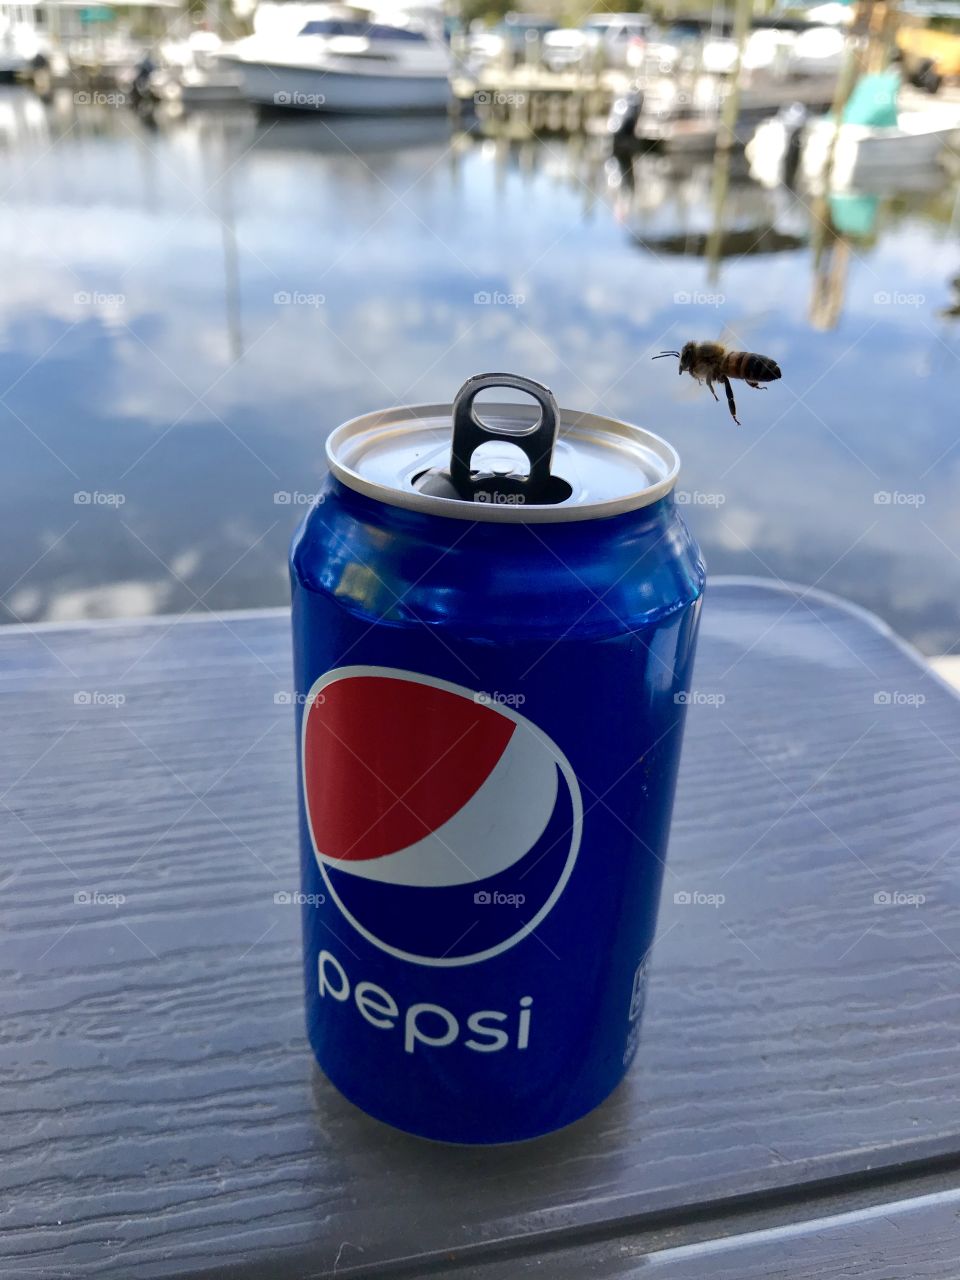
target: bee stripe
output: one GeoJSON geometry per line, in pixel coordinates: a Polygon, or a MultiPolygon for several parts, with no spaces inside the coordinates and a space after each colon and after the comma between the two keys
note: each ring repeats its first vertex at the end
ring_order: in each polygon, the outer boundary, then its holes
{"type": "Polygon", "coordinates": [[[781,375],[776,362],[767,357],[754,353],[744,353],[737,353],[740,359],[742,371],[738,376],[752,381],[767,382],[778,379],[781,375]]]}

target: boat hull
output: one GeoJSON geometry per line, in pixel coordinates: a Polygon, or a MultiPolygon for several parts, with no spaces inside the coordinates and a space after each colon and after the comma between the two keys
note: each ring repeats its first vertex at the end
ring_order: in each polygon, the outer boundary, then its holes
{"type": "Polygon", "coordinates": [[[298,67],[276,63],[239,61],[234,64],[241,74],[244,96],[254,105],[275,110],[351,114],[378,114],[398,112],[441,112],[447,110],[452,95],[447,75],[420,75],[344,70],[337,68],[318,69],[298,67]]]}
{"type": "Polygon", "coordinates": [[[924,171],[934,167],[945,147],[955,145],[960,135],[960,114],[954,119],[909,120],[911,127],[881,128],[847,124],[842,125],[834,143],[834,127],[830,121],[817,121],[807,129],[802,158],[802,170],[807,179],[819,179],[824,173],[833,147],[831,186],[839,190],[859,187],[880,176],[914,170],[924,171]]]}

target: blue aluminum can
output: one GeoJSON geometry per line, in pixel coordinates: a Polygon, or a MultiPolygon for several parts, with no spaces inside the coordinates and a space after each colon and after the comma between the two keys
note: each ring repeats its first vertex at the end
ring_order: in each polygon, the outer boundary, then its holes
{"type": "Polygon", "coordinates": [[[673,504],[678,460],[670,445],[643,430],[597,415],[559,411],[549,390],[524,378],[494,374],[470,379],[451,406],[423,406],[373,413],[334,430],[327,445],[331,476],[294,540],[291,556],[297,716],[307,1028],[319,1065],[341,1092],[367,1113],[413,1134],[456,1143],[500,1143],[539,1136],[581,1118],[617,1087],[637,1049],[648,955],[653,940],[704,578],[700,553],[673,504]],[[477,392],[492,385],[518,388],[536,403],[485,405],[483,422],[472,405],[477,392]]]}

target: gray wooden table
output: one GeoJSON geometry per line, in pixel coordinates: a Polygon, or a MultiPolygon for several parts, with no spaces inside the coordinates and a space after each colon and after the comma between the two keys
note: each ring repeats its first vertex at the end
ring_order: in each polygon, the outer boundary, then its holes
{"type": "Polygon", "coordinates": [[[727,579],[708,594],[641,1052],[629,1079],[603,1108],[563,1133],[522,1147],[479,1150],[428,1145],[378,1125],[341,1100],[315,1070],[302,1030],[298,909],[274,898],[297,887],[288,617],[280,613],[0,631],[0,820],[3,854],[0,1008],[0,1273],[5,1277],[281,1277],[437,1274],[491,1280],[528,1276],[798,1277],[955,1277],[960,1273],[958,1055],[960,1019],[960,703],[920,662],[868,616],[818,595],[727,579]]]}

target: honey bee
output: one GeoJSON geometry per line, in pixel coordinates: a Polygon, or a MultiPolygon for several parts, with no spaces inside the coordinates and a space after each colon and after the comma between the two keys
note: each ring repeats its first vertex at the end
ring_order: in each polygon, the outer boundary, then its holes
{"type": "Polygon", "coordinates": [[[652,358],[675,357],[679,358],[679,375],[688,372],[699,383],[705,382],[716,400],[719,400],[713,384],[717,382],[723,383],[730,413],[736,423],[741,425],[736,415],[736,405],[729,379],[743,379],[750,388],[765,389],[760,384],[781,379],[781,370],[773,359],[759,354],[742,351],[728,351],[718,342],[686,342],[681,351],[665,351],[652,358]]]}

